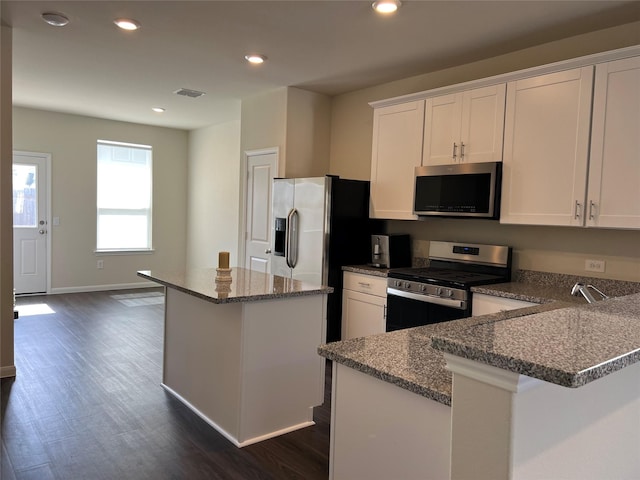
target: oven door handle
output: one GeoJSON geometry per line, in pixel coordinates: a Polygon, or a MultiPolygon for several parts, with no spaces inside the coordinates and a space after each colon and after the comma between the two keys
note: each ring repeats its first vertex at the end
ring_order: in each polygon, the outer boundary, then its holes
{"type": "Polygon", "coordinates": [[[393,295],[405,298],[423,302],[435,304],[443,306],[455,308],[463,310],[466,309],[466,301],[457,300],[444,298],[421,294],[416,294],[411,292],[407,292],[387,287],[387,295],[393,295]]]}

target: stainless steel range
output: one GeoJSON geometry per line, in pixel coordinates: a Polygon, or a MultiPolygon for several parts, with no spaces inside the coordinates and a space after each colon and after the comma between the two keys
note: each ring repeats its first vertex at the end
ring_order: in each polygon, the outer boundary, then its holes
{"type": "Polygon", "coordinates": [[[429,253],[429,267],[394,269],[389,272],[387,287],[387,318],[386,331],[390,331],[452,320],[471,316],[472,295],[470,290],[472,286],[506,282],[511,280],[511,247],[488,245],[431,241],[429,253]]]}

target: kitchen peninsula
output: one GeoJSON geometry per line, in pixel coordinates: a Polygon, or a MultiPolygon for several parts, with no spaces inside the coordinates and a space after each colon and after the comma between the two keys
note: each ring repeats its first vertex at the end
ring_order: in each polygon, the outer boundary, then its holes
{"type": "Polygon", "coordinates": [[[320,347],[319,354],[334,361],[330,478],[388,478],[393,469],[401,468],[402,478],[467,479],[571,479],[638,478],[640,471],[640,293],[605,300],[593,305],[556,301],[535,306],[329,344],[320,347]],[[393,446],[393,456],[384,455],[393,446]]]}
{"type": "Polygon", "coordinates": [[[162,385],[239,448],[313,424],[313,407],[323,403],[325,361],[316,354],[317,346],[325,341],[326,323],[326,297],[333,289],[283,277],[240,268],[226,269],[222,273],[210,268],[176,272],[140,271],[137,275],[165,286],[165,323],[162,385]]]}

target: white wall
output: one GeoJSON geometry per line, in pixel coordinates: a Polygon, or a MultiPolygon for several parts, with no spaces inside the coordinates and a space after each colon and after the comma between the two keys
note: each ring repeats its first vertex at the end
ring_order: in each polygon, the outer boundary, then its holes
{"type": "Polygon", "coordinates": [[[296,88],[288,88],[287,93],[286,130],[286,177],[309,177],[326,175],[329,171],[331,100],[328,96],[296,88]]]}
{"type": "Polygon", "coordinates": [[[0,31],[0,198],[0,257],[2,261],[0,265],[0,377],[15,375],[13,339],[14,339],[13,300],[13,268],[12,195],[12,90],[12,29],[3,25],[0,31]]]}
{"type": "Polygon", "coordinates": [[[279,148],[279,161],[278,170],[281,176],[285,176],[286,146],[286,110],[287,88],[281,88],[242,100],[241,109],[241,152],[274,147],[279,148]]]}
{"type": "Polygon", "coordinates": [[[186,257],[187,164],[188,146],[188,133],[184,131],[25,108],[15,107],[13,111],[14,150],[51,153],[52,196],[51,215],[60,218],[60,224],[49,228],[52,245],[51,293],[102,289],[145,283],[135,272],[148,269],[177,270],[184,268],[186,257]],[[96,239],[96,143],[98,139],[152,145],[153,152],[153,253],[143,254],[97,256],[94,252],[96,239]],[[104,259],[104,269],[98,270],[95,265],[98,258],[104,259]]]}
{"type": "Polygon", "coordinates": [[[239,225],[241,157],[240,150],[240,118],[229,122],[191,131],[189,135],[189,146],[187,232],[187,266],[196,268],[217,267],[218,251],[229,251],[231,266],[242,264],[238,256],[238,240],[239,225]]]}
{"type": "Polygon", "coordinates": [[[241,152],[275,147],[279,148],[279,161],[278,170],[281,177],[298,177],[321,176],[329,173],[331,105],[331,100],[328,96],[291,87],[269,91],[242,101],[241,116],[241,152]]]}

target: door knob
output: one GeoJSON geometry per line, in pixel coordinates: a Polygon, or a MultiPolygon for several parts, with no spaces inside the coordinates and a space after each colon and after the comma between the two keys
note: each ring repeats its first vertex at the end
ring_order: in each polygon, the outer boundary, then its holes
{"type": "Polygon", "coordinates": [[[46,230],[42,229],[40,229],[39,232],[39,234],[44,235],[46,232],[46,230]]]}
{"type": "Polygon", "coordinates": [[[271,254],[272,252],[272,250],[268,248],[268,249],[265,250],[265,254],[271,254]]]}

